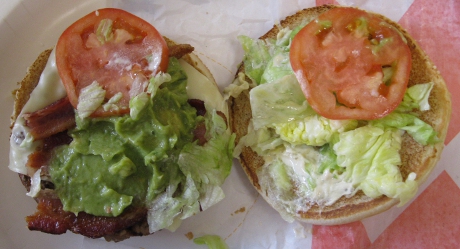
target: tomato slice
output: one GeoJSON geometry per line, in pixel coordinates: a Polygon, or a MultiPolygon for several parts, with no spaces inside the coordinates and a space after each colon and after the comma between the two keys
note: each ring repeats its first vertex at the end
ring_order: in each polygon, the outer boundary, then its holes
{"type": "Polygon", "coordinates": [[[148,80],[157,73],[166,71],[168,64],[168,48],[165,41],[159,32],[150,24],[144,20],[123,10],[111,8],[106,8],[95,11],[79,19],[65,30],[60,37],[56,46],[56,62],[59,74],[65,87],[70,101],[73,107],[77,108],[79,96],[82,89],[96,81],[106,92],[103,104],[113,97],[111,105],[106,108],[100,107],[90,115],[94,117],[121,115],[129,112],[129,102],[130,98],[145,90],[148,80]]]}
{"type": "Polygon", "coordinates": [[[290,62],[307,100],[314,110],[324,117],[332,119],[345,119],[370,120],[379,118],[388,114],[397,107],[402,100],[407,86],[412,63],[410,50],[401,33],[377,16],[355,8],[342,7],[332,9],[322,14],[303,28],[293,39],[290,52],[290,62]]]}

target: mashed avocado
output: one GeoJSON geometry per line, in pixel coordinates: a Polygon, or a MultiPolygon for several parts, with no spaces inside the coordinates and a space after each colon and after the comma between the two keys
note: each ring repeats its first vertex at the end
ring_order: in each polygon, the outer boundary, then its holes
{"type": "MultiPolygon", "coordinates": [[[[225,121],[212,110],[208,110],[205,116],[197,116],[195,108],[189,106],[186,89],[187,77],[177,60],[171,58],[168,70],[171,80],[164,82],[155,82],[156,78],[152,78],[149,88],[149,95],[145,94],[131,100],[132,108],[136,110],[129,115],[107,118],[77,119],[77,127],[69,132],[73,139],[71,143],[56,149],[50,164],[50,174],[65,210],[76,213],[81,211],[98,216],[116,216],[122,213],[125,208],[131,205],[155,206],[159,196],[171,190],[170,196],[180,208],[194,204],[193,212],[199,212],[198,201],[206,199],[206,189],[211,188],[218,188],[229,174],[232,162],[233,138],[226,130],[225,121]],[[200,155],[189,155],[190,148],[200,147],[193,141],[193,130],[198,122],[206,122],[208,143],[202,147],[200,155]],[[202,165],[200,174],[191,179],[188,166],[183,166],[180,159],[185,157],[198,161],[192,167],[202,164],[202,159],[209,161],[210,166],[202,165]],[[220,175],[220,181],[210,183],[201,181],[208,173],[220,175]],[[184,192],[197,194],[184,196],[184,192]],[[219,126],[225,128],[221,129],[214,128],[219,126]],[[211,145],[213,150],[207,150],[211,145]],[[220,153],[217,159],[215,153],[220,153]]],[[[159,214],[168,210],[159,210],[159,214]]],[[[221,198],[210,201],[218,202],[221,198]]],[[[171,225],[167,221],[164,226],[171,225]]]]}

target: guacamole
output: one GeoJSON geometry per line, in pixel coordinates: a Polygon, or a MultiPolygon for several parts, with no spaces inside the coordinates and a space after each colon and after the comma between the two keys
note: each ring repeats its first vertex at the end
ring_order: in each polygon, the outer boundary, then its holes
{"type": "Polygon", "coordinates": [[[171,58],[167,74],[158,75],[150,80],[147,93],[143,93],[131,99],[130,104],[131,114],[118,117],[77,119],[77,126],[68,132],[73,139],[71,143],[55,149],[50,165],[50,174],[56,190],[63,204],[64,210],[76,213],[84,212],[98,216],[119,216],[129,205],[141,205],[150,209],[148,218],[151,231],[170,226],[175,218],[185,218],[198,212],[206,205],[216,203],[224,197],[220,186],[231,171],[234,137],[227,129],[225,120],[217,114],[215,110],[206,105],[207,113],[203,116],[197,116],[195,108],[189,105],[186,89],[187,77],[177,59],[171,58]],[[193,131],[199,122],[205,122],[207,143],[201,147],[193,140],[193,131]]]}

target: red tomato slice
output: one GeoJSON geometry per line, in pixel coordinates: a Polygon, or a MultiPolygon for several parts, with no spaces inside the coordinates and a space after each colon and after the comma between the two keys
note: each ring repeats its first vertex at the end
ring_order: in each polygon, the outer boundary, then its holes
{"type": "Polygon", "coordinates": [[[121,93],[121,98],[112,107],[105,110],[101,107],[92,113],[92,117],[120,115],[129,112],[129,99],[144,90],[150,77],[159,72],[166,72],[168,64],[168,48],[162,36],[151,24],[136,16],[120,9],[107,8],[98,10],[89,14],[78,20],[66,29],[60,37],[56,46],[56,62],[59,74],[65,87],[70,101],[73,107],[77,108],[79,95],[82,89],[96,81],[106,92],[104,103],[114,96],[121,93]]]}
{"type": "Polygon", "coordinates": [[[397,107],[402,100],[407,86],[412,63],[410,50],[399,32],[377,16],[354,8],[336,8],[324,13],[304,27],[293,39],[290,52],[290,59],[293,70],[309,103],[315,111],[326,118],[337,119],[371,120],[385,116],[397,107]]]}

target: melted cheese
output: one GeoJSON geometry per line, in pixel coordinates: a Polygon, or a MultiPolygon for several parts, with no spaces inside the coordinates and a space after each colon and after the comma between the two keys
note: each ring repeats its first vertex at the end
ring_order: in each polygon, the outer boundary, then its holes
{"type": "Polygon", "coordinates": [[[66,91],[61,81],[57,70],[54,49],[50,55],[50,56],[46,66],[42,73],[38,84],[31,94],[29,99],[23,108],[14,125],[10,141],[10,154],[9,156],[10,160],[9,169],[18,173],[27,174],[27,169],[25,165],[27,161],[27,157],[31,154],[40,143],[32,139],[29,133],[29,129],[24,124],[23,114],[32,112],[41,109],[54,102],[66,96],[66,91]]]}
{"type": "Polygon", "coordinates": [[[187,90],[188,97],[191,99],[198,99],[203,100],[206,104],[215,109],[222,112],[227,116],[227,109],[223,97],[218,88],[217,85],[212,82],[206,77],[198,71],[192,66],[183,60],[178,60],[186,73],[188,77],[187,90]]]}

